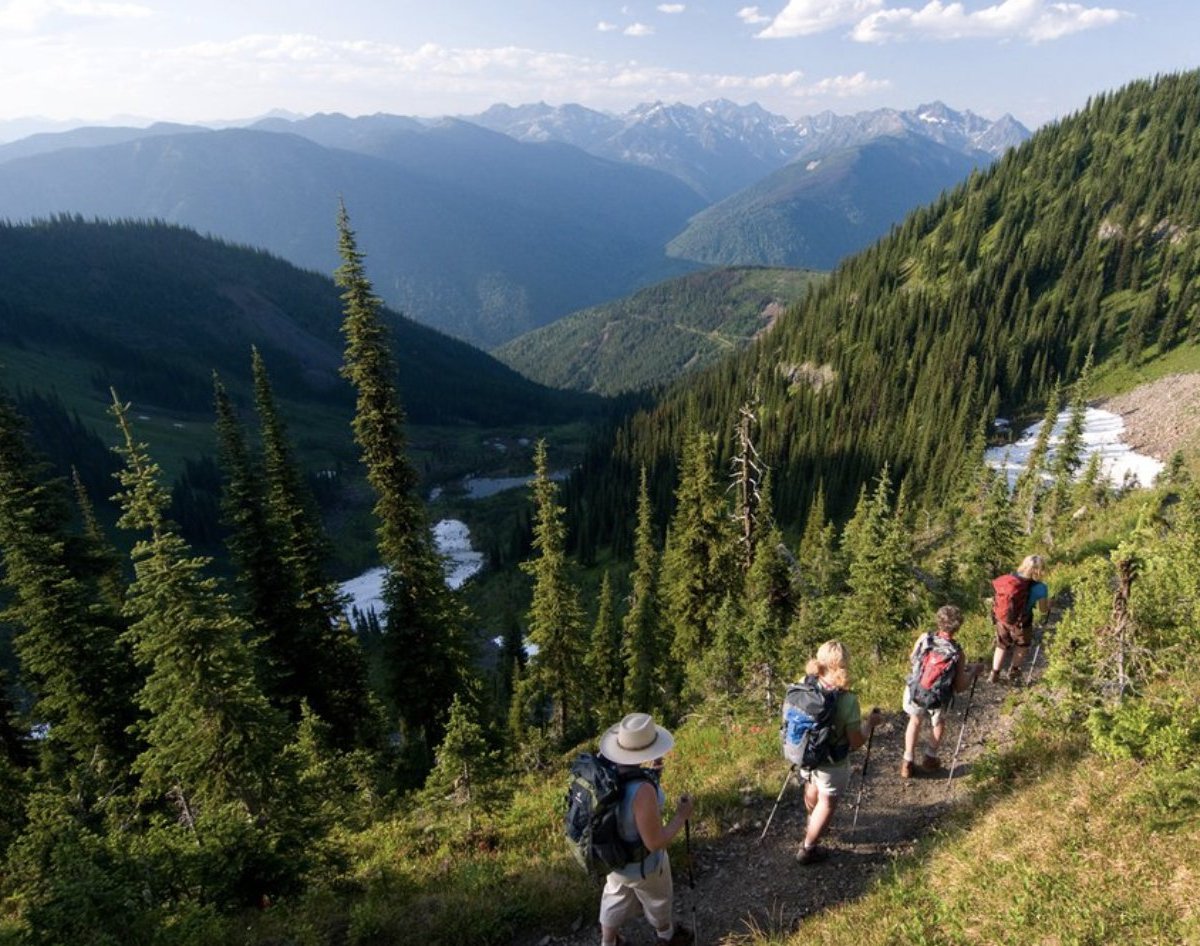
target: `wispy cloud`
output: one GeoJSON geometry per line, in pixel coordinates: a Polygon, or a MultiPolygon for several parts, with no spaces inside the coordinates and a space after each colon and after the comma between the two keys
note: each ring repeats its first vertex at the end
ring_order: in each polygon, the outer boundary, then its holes
{"type": "Polygon", "coordinates": [[[596,29],[600,32],[612,32],[619,29],[619,25],[604,21],[600,21],[597,25],[596,29]]]}
{"type": "Polygon", "coordinates": [[[766,15],[761,13],[759,7],[755,6],[748,6],[742,8],[737,11],[737,15],[745,24],[754,25],[769,22],[771,18],[766,15]]]}
{"type": "Polygon", "coordinates": [[[149,17],[153,12],[148,6],[129,2],[106,2],[102,0],[11,0],[0,5],[0,31],[30,33],[57,22],[75,19],[129,19],[149,17]]]}
{"type": "Polygon", "coordinates": [[[788,4],[758,36],[765,38],[786,38],[816,34],[856,23],[869,14],[883,7],[883,0],[791,0],[788,4]]]}
{"type": "Polygon", "coordinates": [[[656,9],[660,12],[666,14],[682,14],[686,9],[686,5],[682,3],[664,3],[658,5],[656,9]]]}
{"type": "Polygon", "coordinates": [[[636,37],[650,36],[654,34],[654,28],[640,22],[636,22],[627,27],[623,31],[625,35],[636,37]]]}
{"type": "Polygon", "coordinates": [[[931,0],[921,7],[886,7],[883,0],[790,0],[787,5],[758,36],[764,38],[787,38],[811,35],[849,26],[851,38],[859,42],[878,43],[909,38],[952,40],[976,38],[1021,39],[1036,43],[1057,39],[1072,33],[1108,26],[1132,14],[1113,8],[1091,7],[1078,3],[1053,0],[1006,0],[969,12],[964,3],[931,0]]]}

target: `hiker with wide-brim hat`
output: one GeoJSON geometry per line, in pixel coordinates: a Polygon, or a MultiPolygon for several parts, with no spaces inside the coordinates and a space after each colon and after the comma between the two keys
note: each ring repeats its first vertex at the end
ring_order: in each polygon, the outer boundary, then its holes
{"type": "Polygon", "coordinates": [[[686,793],[679,797],[673,817],[665,826],[661,820],[665,797],[653,773],[645,767],[661,760],[674,746],[674,737],[647,713],[630,713],[603,734],[598,752],[616,765],[625,782],[624,793],[619,806],[619,826],[622,839],[632,845],[640,844],[646,853],[644,857],[608,873],[601,900],[599,917],[603,946],[616,946],[623,943],[619,928],[639,907],[655,931],[659,946],[686,946],[693,941],[692,932],[673,922],[673,882],[667,846],[683,827],[693,810],[693,802],[686,793]]]}
{"type": "Polygon", "coordinates": [[[866,723],[862,722],[860,705],[856,694],[849,690],[849,650],[841,641],[831,640],[821,645],[814,659],[807,663],[806,674],[815,678],[821,690],[837,695],[829,735],[830,759],[811,768],[800,767],[799,776],[804,786],[804,800],[808,818],[804,841],[796,853],[796,860],[803,865],[815,864],[826,858],[828,852],[818,844],[831,820],[840,798],[848,790],[850,779],[849,752],[862,747],[876,726],[882,722],[882,714],[877,708],[873,708],[866,723]]]}

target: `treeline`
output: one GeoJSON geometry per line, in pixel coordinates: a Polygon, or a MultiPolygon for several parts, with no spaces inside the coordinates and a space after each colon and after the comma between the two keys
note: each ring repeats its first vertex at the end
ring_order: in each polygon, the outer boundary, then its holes
{"type": "Polygon", "coordinates": [[[636,415],[611,442],[600,444],[567,495],[575,546],[587,560],[603,545],[627,552],[631,529],[619,510],[631,507],[643,465],[656,499],[669,499],[675,457],[686,430],[696,426],[718,432],[717,454],[724,462],[734,453],[732,418],[743,403],[754,402],[761,422],[760,450],[777,475],[774,494],[782,522],[799,521],[820,490],[839,521],[850,513],[859,490],[885,462],[916,499],[938,501],[948,495],[971,461],[969,448],[1001,410],[1022,412],[1045,401],[1055,384],[1077,376],[1090,349],[1100,360],[1116,354],[1132,363],[1200,336],[1198,225],[1200,221],[1200,79],[1195,72],[1154,78],[1096,98],[1080,113],[1045,129],[990,168],[911,216],[888,237],[849,261],[747,352],[679,383],[655,408],[636,415]]]}

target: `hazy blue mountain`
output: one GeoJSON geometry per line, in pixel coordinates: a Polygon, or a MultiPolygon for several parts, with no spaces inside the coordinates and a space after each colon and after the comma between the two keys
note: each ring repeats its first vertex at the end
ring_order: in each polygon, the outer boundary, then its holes
{"type": "Polygon", "coordinates": [[[70,148],[89,148],[124,143],[143,138],[207,131],[200,126],[161,122],[145,127],[123,126],[86,126],[58,132],[37,133],[0,146],[0,163],[14,159],[39,155],[70,148]]]}
{"type": "Polygon", "coordinates": [[[699,213],[667,247],[671,255],[717,265],[748,264],[832,269],[843,259],[873,243],[916,207],[931,201],[944,190],[963,181],[974,167],[988,160],[979,151],[974,158],[925,138],[906,135],[880,137],[863,144],[787,165],[751,187],[699,213]]]}
{"type": "Polygon", "coordinates": [[[60,213],[123,219],[161,219],[277,253],[295,264],[329,274],[337,265],[334,220],[339,197],[347,203],[377,291],[390,304],[422,322],[482,345],[496,344],[572,311],[617,296],[682,270],[662,252],[666,241],[704,203],[694,192],[666,174],[605,161],[570,147],[525,145],[459,122],[423,134],[384,133],[379,156],[323,146],[301,135],[243,129],[164,135],[93,148],[70,148],[0,163],[0,217],[20,221],[60,213]]]}

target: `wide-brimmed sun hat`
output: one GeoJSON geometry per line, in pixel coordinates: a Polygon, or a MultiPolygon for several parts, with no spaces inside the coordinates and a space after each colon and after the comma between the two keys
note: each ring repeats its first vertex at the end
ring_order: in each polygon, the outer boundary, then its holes
{"type": "Polygon", "coordinates": [[[666,754],[674,745],[674,739],[669,731],[655,723],[651,715],[644,713],[632,713],[627,715],[617,724],[609,728],[601,738],[599,749],[601,755],[617,764],[635,765],[656,759],[666,754]]]}

